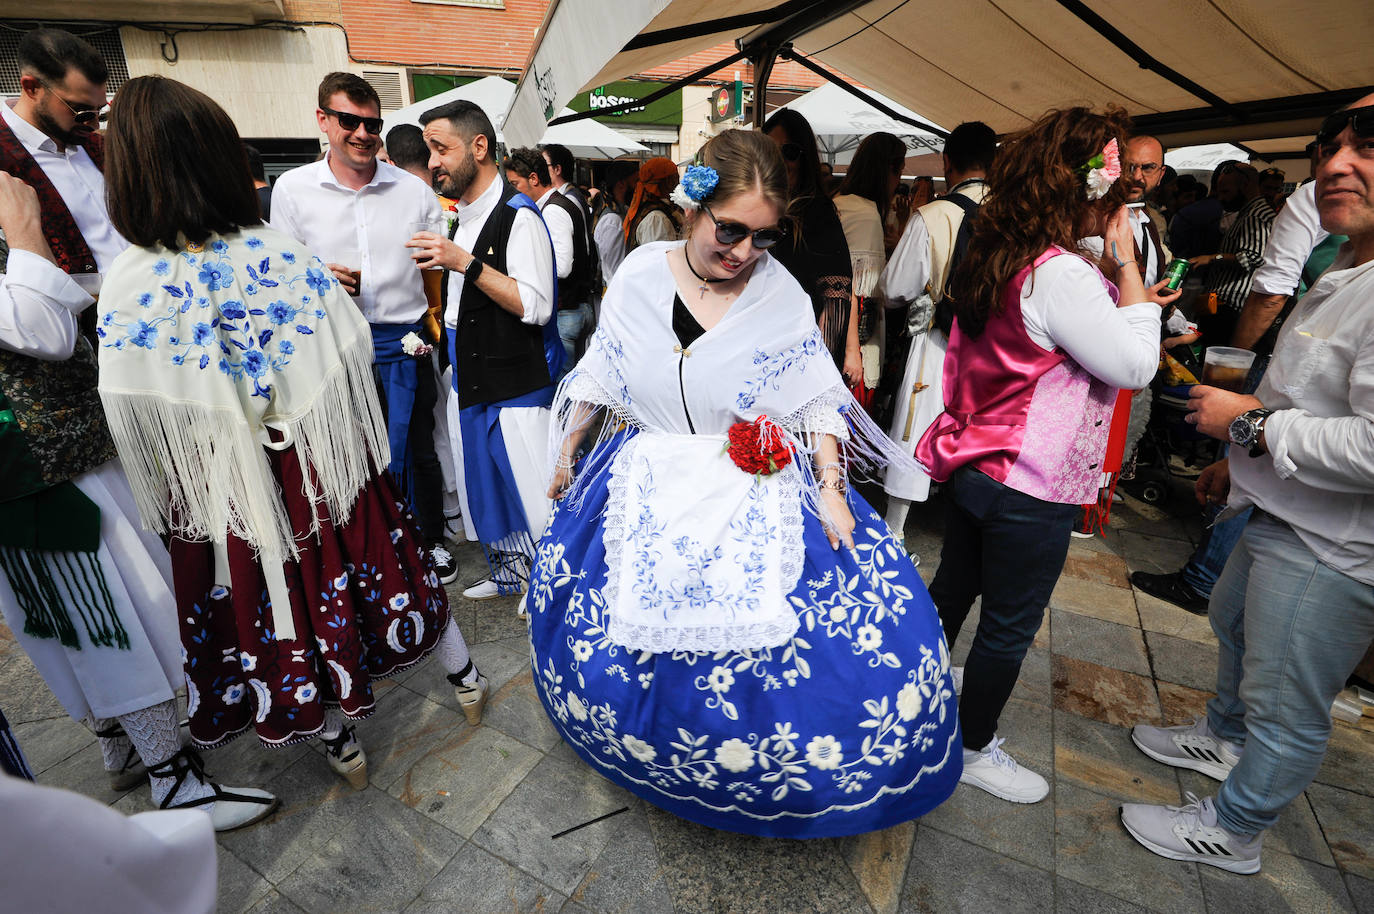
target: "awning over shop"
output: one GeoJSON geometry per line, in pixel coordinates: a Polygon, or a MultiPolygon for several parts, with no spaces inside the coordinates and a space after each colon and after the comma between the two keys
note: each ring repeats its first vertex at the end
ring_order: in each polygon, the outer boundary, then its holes
{"type": "Polygon", "coordinates": [[[620,0],[608,22],[601,0],[553,0],[511,111],[510,130],[517,136],[534,136],[573,93],[734,41],[741,51],[720,66],[749,58],[764,79],[775,55],[839,72],[945,125],[980,119],[1002,133],[1024,127],[1049,108],[1071,104],[1120,104],[1136,117],[1139,129],[1160,135],[1168,145],[1310,137],[1322,115],[1374,88],[1374,56],[1367,51],[1374,30],[1374,4],[1366,0],[1329,0],[1319,3],[1290,0],[1156,0],[1148,5],[1127,0],[967,0],[957,5],[921,0],[735,0],[722,17],[722,5],[708,0],[620,0]]]}
{"type": "MultiPolygon", "coordinates": [[[[419,118],[425,111],[462,98],[478,105],[492,120],[498,132],[498,142],[503,142],[502,123],[515,90],[515,83],[498,77],[484,77],[388,113],[384,117],[384,133],[400,123],[419,124],[419,118]]],[[[575,157],[593,159],[613,159],[623,155],[649,151],[643,145],[594,120],[576,122],[548,127],[535,136],[534,142],[560,143],[568,147],[575,157]]],[[[510,143],[515,146],[528,145],[527,141],[510,143]]],[[[572,114],[571,109],[564,109],[564,113],[572,114]]]]}

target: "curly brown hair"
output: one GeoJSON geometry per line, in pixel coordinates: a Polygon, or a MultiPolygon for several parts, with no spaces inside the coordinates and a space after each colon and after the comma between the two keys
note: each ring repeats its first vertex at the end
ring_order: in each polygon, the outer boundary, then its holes
{"type": "Polygon", "coordinates": [[[1086,194],[1086,164],[1114,138],[1123,152],[1131,123],[1124,110],[1113,105],[1100,114],[1082,106],[1050,111],[1028,128],[1008,138],[1001,147],[986,178],[990,189],[972,225],[967,251],[951,279],[949,293],[955,307],[961,334],[980,336],[989,319],[1001,313],[1003,290],[1019,271],[1054,244],[1075,251],[1093,212],[1108,213],[1125,202],[1126,188],[1119,180],[1101,200],[1089,201],[1086,194]]]}

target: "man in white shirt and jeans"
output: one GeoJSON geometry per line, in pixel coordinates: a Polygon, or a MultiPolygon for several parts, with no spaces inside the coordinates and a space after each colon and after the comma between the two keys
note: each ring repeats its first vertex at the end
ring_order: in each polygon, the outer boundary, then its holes
{"type": "Polygon", "coordinates": [[[409,333],[421,334],[427,303],[422,276],[405,245],[417,231],[443,231],[441,211],[434,190],[414,175],[376,157],[381,147],[380,101],[374,88],[356,74],[335,72],[325,76],[318,90],[317,122],[330,143],[324,159],[283,174],[273,188],[271,225],[305,244],[329,266],[371,324],[379,391],[386,412],[392,457],[390,468],[407,495],[442,583],[456,581],[458,565],[444,540],[443,475],[432,439],[438,378],[431,360],[406,354],[401,340],[409,333]]]}
{"type": "Polygon", "coordinates": [[[1212,593],[1209,614],[1219,645],[1217,696],[1208,703],[1207,716],[1185,727],[1136,726],[1132,737],[1142,752],[1165,764],[1197,770],[1223,782],[1217,795],[1174,807],[1127,804],[1120,810],[1124,825],[1141,844],[1163,857],[1209,864],[1237,873],[1258,872],[1263,833],[1318,774],[1330,735],[1332,702],[1374,638],[1374,411],[1374,94],[1325,120],[1316,137],[1316,199],[1323,229],[1350,237],[1333,264],[1314,285],[1285,324],[1267,372],[1253,397],[1199,385],[1193,390],[1191,419],[1203,433],[1232,442],[1230,458],[1206,469],[1196,485],[1201,499],[1226,500],[1231,511],[1253,506],[1254,512],[1212,593]]]}

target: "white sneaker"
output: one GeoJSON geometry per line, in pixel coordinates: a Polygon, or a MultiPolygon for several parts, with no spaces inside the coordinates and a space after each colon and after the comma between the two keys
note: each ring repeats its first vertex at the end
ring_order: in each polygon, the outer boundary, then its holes
{"type": "Polygon", "coordinates": [[[1168,859],[1201,863],[1239,874],[1253,874],[1260,870],[1260,855],[1263,833],[1246,838],[1234,834],[1217,824],[1216,812],[1211,798],[1199,799],[1190,792],[1184,795],[1188,802],[1185,806],[1163,806],[1140,804],[1123,804],[1120,810],[1121,820],[1132,837],[1149,850],[1168,859]]]}
{"type": "Polygon", "coordinates": [[[962,691],[964,675],[964,667],[954,666],[950,670],[955,695],[961,695],[962,691]]]}
{"type": "Polygon", "coordinates": [[[1159,727],[1141,724],[1132,729],[1132,740],[1143,753],[1155,760],[1171,766],[1195,770],[1222,782],[1237,763],[1243,748],[1216,737],[1210,730],[1207,719],[1204,715],[1188,725],[1169,727],[1159,727]]]}
{"type": "Polygon", "coordinates": [[[1019,803],[1035,803],[1048,796],[1049,788],[1045,779],[1032,771],[1020,767],[1014,759],[999,748],[1005,740],[996,737],[983,750],[976,752],[964,750],[964,769],[959,782],[972,785],[1008,801],[1019,803]]]}

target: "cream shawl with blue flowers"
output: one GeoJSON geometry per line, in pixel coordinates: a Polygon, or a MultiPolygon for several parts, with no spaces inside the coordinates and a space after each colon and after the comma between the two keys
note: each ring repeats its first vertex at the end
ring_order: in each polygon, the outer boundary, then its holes
{"type": "Polygon", "coordinates": [[[132,247],[119,256],[105,279],[98,305],[100,392],[114,439],[146,527],[196,541],[224,542],[229,532],[255,546],[265,565],[299,554],[264,448],[294,448],[307,472],[305,497],[322,507],[332,522],[345,523],[360,489],[389,462],[388,447],[371,368],[372,352],[369,326],[320,260],[294,240],[264,225],[178,250],[132,247]]]}

